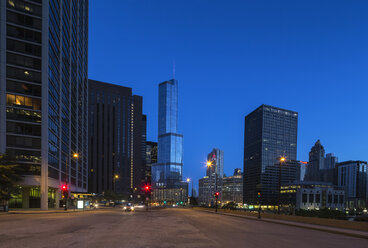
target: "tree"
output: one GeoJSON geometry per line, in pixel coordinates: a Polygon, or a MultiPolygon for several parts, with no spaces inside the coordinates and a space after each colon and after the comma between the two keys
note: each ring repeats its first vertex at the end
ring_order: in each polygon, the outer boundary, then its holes
{"type": "Polygon", "coordinates": [[[11,199],[13,194],[19,194],[19,188],[16,184],[22,179],[20,166],[15,163],[9,156],[5,154],[6,155],[0,155],[0,201],[4,201],[6,202],[11,199]]]}

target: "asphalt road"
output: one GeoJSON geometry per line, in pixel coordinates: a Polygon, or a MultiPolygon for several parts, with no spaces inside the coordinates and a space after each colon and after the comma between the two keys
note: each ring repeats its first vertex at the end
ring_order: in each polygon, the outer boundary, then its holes
{"type": "Polygon", "coordinates": [[[368,240],[295,227],[252,220],[236,217],[227,216],[186,209],[169,209],[148,211],[124,212],[120,209],[111,209],[73,213],[37,214],[18,214],[0,215],[0,247],[86,247],[90,248],[95,247],[200,247],[283,247],[314,248],[321,247],[326,248],[349,247],[353,248],[368,247],[368,240]]]}

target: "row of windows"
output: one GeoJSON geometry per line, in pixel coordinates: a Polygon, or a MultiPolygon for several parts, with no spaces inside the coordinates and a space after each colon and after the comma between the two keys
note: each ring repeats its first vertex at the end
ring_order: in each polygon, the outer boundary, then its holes
{"type": "Polygon", "coordinates": [[[6,74],[8,78],[12,78],[20,80],[33,82],[40,83],[41,83],[41,73],[24,69],[21,69],[13,67],[7,66],[6,73],[8,74],[6,74]]]}
{"type": "Polygon", "coordinates": [[[17,106],[25,108],[29,108],[35,110],[41,110],[41,100],[39,99],[29,97],[25,96],[15,95],[11,94],[7,94],[7,105],[13,106],[17,106]]]}
{"type": "Polygon", "coordinates": [[[23,94],[41,97],[41,86],[32,84],[24,83],[8,80],[7,81],[7,91],[23,94]]]}
{"type": "Polygon", "coordinates": [[[41,127],[40,125],[36,125],[24,123],[12,122],[7,122],[7,132],[10,133],[14,133],[26,135],[39,136],[41,135],[41,127]]]}
{"type": "Polygon", "coordinates": [[[6,153],[10,155],[8,156],[14,157],[16,161],[31,162],[40,163],[41,157],[41,152],[39,151],[17,150],[19,149],[8,149],[6,153]]]}
{"type": "Polygon", "coordinates": [[[7,14],[7,21],[20,25],[22,25],[27,26],[32,28],[41,29],[42,27],[42,23],[41,19],[40,19],[25,15],[8,11],[7,14]]]}
{"type": "Polygon", "coordinates": [[[41,56],[41,46],[36,45],[25,42],[23,42],[7,38],[7,49],[13,51],[17,52],[24,53],[35,56],[41,56]]]}
{"type": "Polygon", "coordinates": [[[41,147],[41,139],[39,138],[24,137],[18,136],[8,135],[6,136],[7,140],[7,146],[21,147],[25,148],[40,149],[41,147]]]}
{"type": "MultiPolygon", "coordinates": [[[[328,193],[327,202],[327,203],[332,204],[332,203],[337,204],[343,204],[344,202],[344,197],[343,195],[339,195],[333,194],[335,195],[329,194],[328,193]]],[[[309,203],[320,203],[321,201],[320,194],[309,194],[309,203]]],[[[302,201],[303,203],[307,203],[308,201],[308,194],[304,194],[306,193],[302,194],[302,201]]]]}
{"type": "Polygon", "coordinates": [[[7,25],[7,36],[8,36],[29,41],[37,43],[41,43],[42,41],[42,37],[41,32],[37,32],[32,30],[26,29],[23,28],[10,25],[7,25]]]}
{"type": "Polygon", "coordinates": [[[22,0],[8,0],[7,3],[7,7],[30,14],[33,14],[38,16],[42,16],[42,7],[38,5],[33,4],[22,0]]]}
{"type": "Polygon", "coordinates": [[[25,121],[37,122],[40,123],[41,121],[41,113],[39,112],[29,110],[12,108],[7,108],[6,110],[7,114],[6,115],[7,119],[25,121]]]}
{"type": "Polygon", "coordinates": [[[39,59],[25,56],[11,53],[7,52],[7,63],[10,64],[16,65],[18,66],[29,67],[33,69],[40,70],[41,68],[41,60],[39,59]]]}

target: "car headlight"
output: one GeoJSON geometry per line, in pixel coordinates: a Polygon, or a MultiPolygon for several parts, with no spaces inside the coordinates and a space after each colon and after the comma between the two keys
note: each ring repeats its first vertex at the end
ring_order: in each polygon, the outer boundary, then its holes
{"type": "Polygon", "coordinates": [[[134,207],[131,207],[131,210],[134,210],[134,207]]]}
{"type": "Polygon", "coordinates": [[[126,206],[124,206],[123,209],[126,210],[126,206]]]}

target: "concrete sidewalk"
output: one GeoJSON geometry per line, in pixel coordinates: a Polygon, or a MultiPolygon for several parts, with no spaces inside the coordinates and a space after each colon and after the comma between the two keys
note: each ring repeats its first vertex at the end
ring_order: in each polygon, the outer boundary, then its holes
{"type": "Polygon", "coordinates": [[[63,213],[71,213],[88,211],[97,210],[95,209],[72,209],[64,210],[63,208],[59,208],[59,209],[46,210],[34,209],[12,209],[7,212],[0,212],[0,215],[15,214],[46,214],[63,213]]]}
{"type": "Polygon", "coordinates": [[[209,213],[216,214],[226,215],[234,217],[250,219],[257,221],[260,221],[272,223],[286,225],[303,228],[314,230],[323,231],[331,233],[340,234],[355,237],[361,238],[368,239],[368,232],[356,230],[339,228],[319,225],[314,224],[310,224],[292,221],[279,220],[275,219],[265,218],[258,219],[257,217],[242,215],[234,214],[230,213],[216,212],[208,210],[196,210],[199,211],[204,211],[209,213]]]}

